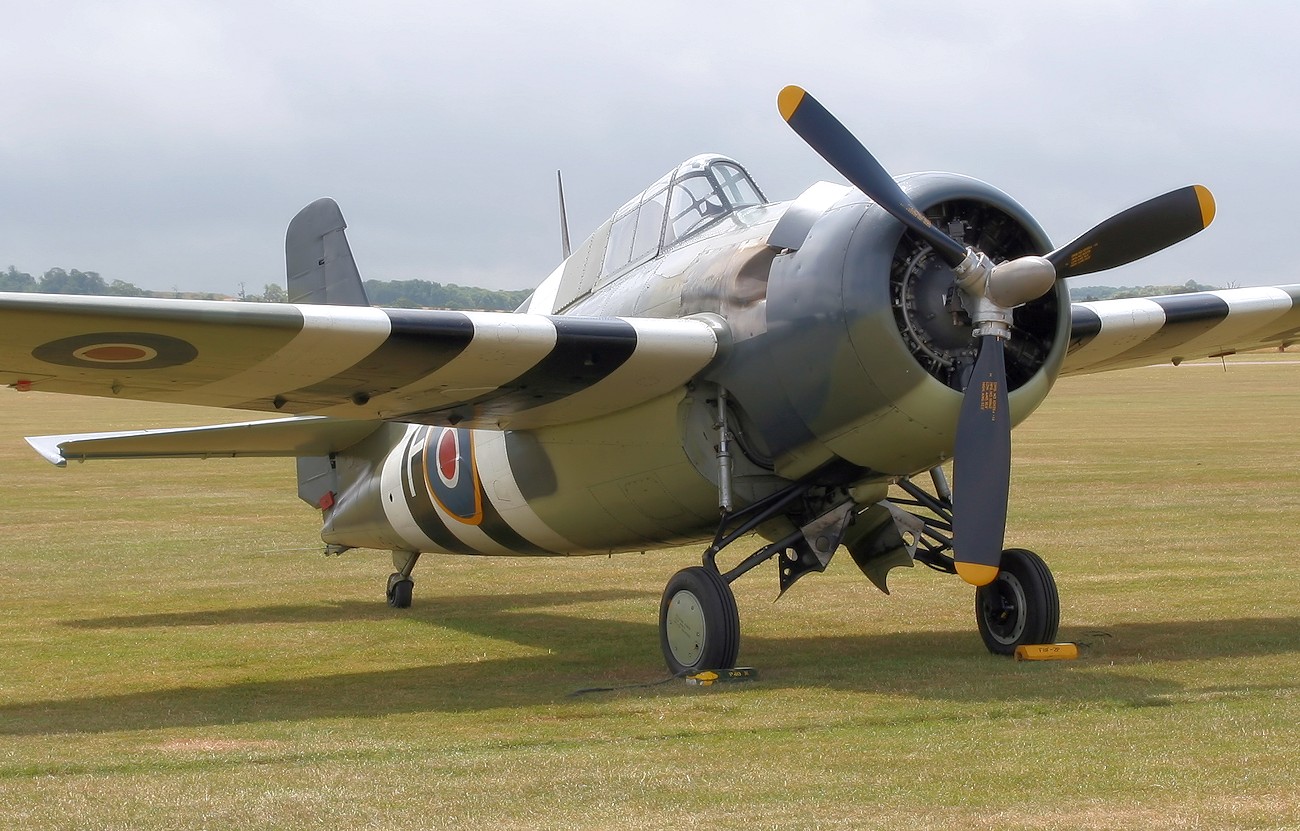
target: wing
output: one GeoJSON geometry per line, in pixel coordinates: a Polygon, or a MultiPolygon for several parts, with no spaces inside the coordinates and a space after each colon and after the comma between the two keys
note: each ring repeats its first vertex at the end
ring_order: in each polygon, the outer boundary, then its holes
{"type": "Polygon", "coordinates": [[[499,429],[527,428],[582,420],[629,407],[679,388],[716,357],[725,326],[720,319],[588,318],[524,314],[382,309],[363,307],[0,294],[0,383],[34,390],[361,420],[387,419],[499,429]]]}
{"type": "Polygon", "coordinates": [[[1102,371],[1224,355],[1266,347],[1284,347],[1300,339],[1300,284],[1277,287],[1251,288],[1072,304],[1072,334],[1062,375],[1088,374],[1102,371]]]}

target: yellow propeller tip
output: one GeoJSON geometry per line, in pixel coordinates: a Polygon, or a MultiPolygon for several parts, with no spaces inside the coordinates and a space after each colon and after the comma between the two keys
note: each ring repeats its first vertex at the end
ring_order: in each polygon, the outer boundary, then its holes
{"type": "Polygon", "coordinates": [[[958,561],[956,567],[958,575],[966,582],[974,586],[983,586],[992,582],[997,576],[999,572],[999,567],[975,563],[958,561]]]}
{"type": "Polygon", "coordinates": [[[801,87],[790,85],[782,89],[778,96],[778,108],[784,120],[789,121],[800,105],[806,93],[801,87]]]}
{"type": "Polygon", "coordinates": [[[1199,185],[1195,185],[1194,187],[1201,212],[1203,227],[1208,227],[1215,217],[1216,207],[1212,193],[1206,187],[1199,185]]]}

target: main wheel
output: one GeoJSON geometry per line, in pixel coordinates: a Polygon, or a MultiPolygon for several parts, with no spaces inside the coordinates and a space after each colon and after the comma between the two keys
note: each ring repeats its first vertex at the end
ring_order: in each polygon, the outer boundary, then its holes
{"type": "Polygon", "coordinates": [[[732,668],[735,664],[739,648],[739,616],[734,596],[729,586],[716,571],[697,566],[684,569],[673,576],[668,583],[661,602],[659,620],[661,647],[669,669],[675,674],[687,674],[707,669],[732,668]]]}
{"type": "Polygon", "coordinates": [[[994,654],[1012,655],[1018,645],[1055,642],[1059,623],[1059,596],[1055,582],[1045,562],[1033,552],[1025,549],[1005,549],[1002,554],[1000,572],[994,581],[976,590],[975,609],[979,631],[987,648],[994,654]]]}

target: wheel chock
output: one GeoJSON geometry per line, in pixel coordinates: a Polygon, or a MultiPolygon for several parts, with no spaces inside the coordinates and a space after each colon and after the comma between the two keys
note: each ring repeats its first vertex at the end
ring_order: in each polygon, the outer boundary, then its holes
{"type": "Polygon", "coordinates": [[[686,676],[686,681],[691,684],[701,686],[710,686],[716,683],[724,683],[754,681],[758,678],[757,670],[751,667],[739,667],[727,669],[705,670],[686,676]]]}
{"type": "Polygon", "coordinates": [[[1079,657],[1078,644],[1067,642],[1065,643],[1022,645],[1017,647],[1014,654],[1017,661],[1030,660],[1073,660],[1079,657]]]}

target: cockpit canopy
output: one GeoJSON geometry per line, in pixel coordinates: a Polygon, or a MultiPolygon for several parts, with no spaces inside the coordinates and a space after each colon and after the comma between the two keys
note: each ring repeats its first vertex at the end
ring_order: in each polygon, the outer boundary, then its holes
{"type": "Polygon", "coordinates": [[[556,311],[566,309],[633,266],[647,261],[690,238],[696,238],[741,208],[765,204],[766,200],[743,168],[736,162],[723,156],[710,154],[697,156],[686,161],[622,206],[611,219],[603,223],[565,261],[547,308],[556,311]]]}
{"type": "Polygon", "coordinates": [[[700,155],[686,161],[625,204],[611,219],[609,238],[600,274],[607,276],[650,257],[699,232],[738,209],[764,203],[765,199],[745,170],[733,160],[717,155],[700,155]]]}

